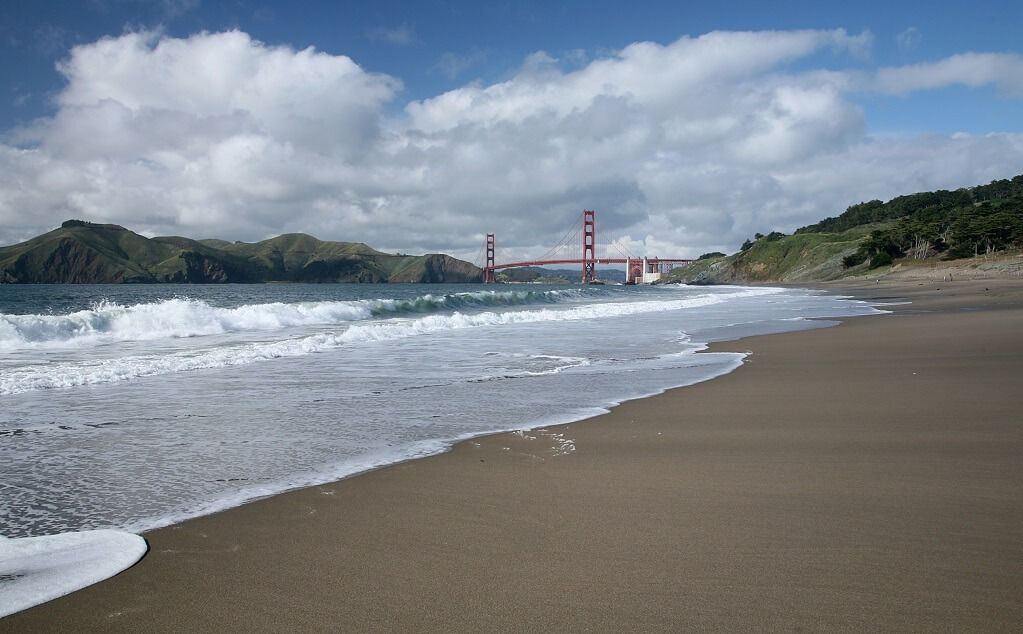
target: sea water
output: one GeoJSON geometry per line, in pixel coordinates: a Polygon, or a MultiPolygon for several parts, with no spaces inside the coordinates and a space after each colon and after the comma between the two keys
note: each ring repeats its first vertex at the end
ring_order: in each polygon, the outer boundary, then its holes
{"type": "Polygon", "coordinates": [[[323,483],[383,465],[443,451],[457,441],[492,432],[533,428],[591,417],[620,402],[712,378],[741,365],[740,353],[694,354],[711,341],[829,325],[823,318],[877,313],[867,304],[807,290],[757,287],[482,285],[322,285],[0,286],[0,536],[25,537],[102,528],[143,531],[297,487],[323,483]]]}

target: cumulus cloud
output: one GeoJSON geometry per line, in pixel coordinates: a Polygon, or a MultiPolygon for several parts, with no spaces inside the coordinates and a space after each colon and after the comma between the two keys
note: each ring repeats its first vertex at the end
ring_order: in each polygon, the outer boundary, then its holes
{"type": "Polygon", "coordinates": [[[400,118],[384,119],[402,89],[400,79],[367,71],[348,57],[261,43],[241,32],[201,33],[181,40],[150,32],[130,33],[76,47],[58,69],[68,79],[55,115],[6,134],[0,158],[0,244],[31,237],[71,217],[118,223],[148,234],[255,240],[288,231],[304,231],[325,239],[364,241],[378,248],[406,252],[442,251],[472,259],[488,232],[496,232],[503,247],[526,258],[544,253],[571,225],[583,208],[596,209],[601,230],[620,237],[637,255],[694,256],[710,250],[733,251],[754,232],[787,231],[841,212],[848,204],[920,190],[970,185],[1017,174],[1023,161],[1023,136],[1017,134],[889,139],[870,135],[863,112],[849,94],[870,91],[901,94],[959,83],[997,86],[1005,95],[1020,95],[1019,56],[969,53],[922,65],[854,72],[827,68],[828,57],[862,60],[872,43],[870,34],[835,31],[716,32],[663,44],[641,41],[594,60],[575,50],[562,60],[542,51],[531,54],[508,80],[490,85],[471,84],[406,106],[400,118]]]}
{"type": "Polygon", "coordinates": [[[75,48],[59,68],[68,83],[57,99],[58,113],[10,134],[22,149],[7,148],[8,175],[36,165],[36,179],[56,180],[44,187],[18,182],[17,196],[10,194],[14,182],[1,183],[8,195],[0,199],[0,211],[7,226],[20,226],[35,213],[52,221],[69,216],[117,222],[152,232],[179,228],[198,233],[213,231],[253,236],[277,230],[289,217],[302,221],[325,198],[336,198],[336,180],[374,149],[381,135],[380,110],[401,87],[396,79],[366,72],[347,57],[265,45],[238,31],[173,39],[141,31],[75,48]]]}
{"type": "Polygon", "coordinates": [[[199,120],[245,113],[274,139],[299,145],[338,148],[357,151],[363,144],[356,141],[374,136],[380,104],[389,101],[401,84],[392,78],[366,73],[349,58],[318,53],[311,47],[300,51],[262,45],[239,31],[215,34],[201,34],[187,39],[157,38],[153,33],[134,33],[74,49],[71,58],[58,67],[69,83],[57,100],[63,112],[87,112],[113,101],[132,113],[145,114],[157,111],[199,120]]]}
{"type": "Polygon", "coordinates": [[[827,47],[860,51],[865,36],[852,37],[839,30],[826,32],[806,31],[783,33],[713,33],[697,38],[684,37],[667,46],[646,42],[631,44],[613,57],[596,60],[580,70],[565,74],[558,71],[552,57],[538,52],[527,59],[522,71],[514,79],[487,87],[472,86],[458,89],[432,99],[411,104],[407,108],[417,124],[428,130],[442,129],[464,122],[518,122],[539,112],[562,116],[587,105],[596,97],[625,97],[661,116],[668,110],[688,107],[716,109],[717,105],[695,94],[706,89],[730,86],[827,47]]]}
{"type": "Polygon", "coordinates": [[[878,71],[874,88],[879,92],[898,95],[907,95],[913,92],[946,87],[953,85],[962,85],[974,88],[987,85],[996,85],[1002,94],[1010,98],[1023,98],[1023,57],[1010,53],[999,54],[971,52],[957,55],[932,63],[924,63],[894,68],[883,68],[878,71]]]}

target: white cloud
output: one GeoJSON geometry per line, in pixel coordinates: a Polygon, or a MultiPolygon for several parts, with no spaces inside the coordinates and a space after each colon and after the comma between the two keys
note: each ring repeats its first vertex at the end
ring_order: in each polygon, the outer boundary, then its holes
{"type": "Polygon", "coordinates": [[[60,68],[67,80],[55,115],[9,133],[0,150],[0,245],[28,238],[71,218],[118,223],[147,234],[254,240],[289,231],[304,231],[325,239],[360,240],[379,248],[405,252],[443,251],[471,259],[488,232],[498,232],[500,245],[525,257],[541,255],[565,233],[583,208],[597,209],[600,229],[625,238],[634,252],[665,256],[693,256],[716,250],[731,252],[754,232],[787,231],[841,212],[848,204],[927,189],[966,186],[1015,175],[1023,163],[1023,134],[888,139],[870,136],[862,110],[848,96],[852,91],[909,92],[958,83],[999,86],[1005,95],[1019,95],[1019,56],[969,53],[922,65],[855,72],[828,69],[823,58],[853,56],[860,65],[872,36],[834,31],[714,33],[666,44],[640,42],[593,61],[576,50],[561,61],[542,51],[529,56],[510,80],[490,85],[468,85],[407,106],[401,119],[382,120],[401,87],[399,79],[366,71],[347,57],[263,44],[240,32],[202,33],[182,40],[148,32],[127,34],[76,47],[60,68]]]}
{"type": "Polygon", "coordinates": [[[448,128],[466,122],[518,122],[534,114],[550,113],[562,116],[586,106],[597,96],[624,96],[656,114],[689,106],[716,109],[717,105],[694,94],[735,84],[766,72],[784,63],[806,56],[823,48],[860,51],[868,35],[850,37],[842,30],[824,32],[816,31],[749,33],[714,32],[697,38],[684,37],[667,46],[645,41],[629,45],[613,57],[596,60],[580,70],[565,74],[557,72],[550,57],[543,53],[530,55],[519,74],[511,80],[486,87],[471,86],[458,89],[432,99],[410,104],[407,109],[418,127],[427,130],[448,128]]]}
{"type": "Polygon", "coordinates": [[[918,47],[923,38],[922,34],[915,26],[911,26],[896,36],[896,42],[900,51],[906,52],[914,50],[918,47]]]}
{"type": "Polygon", "coordinates": [[[962,85],[974,88],[987,85],[996,85],[1004,96],[1011,98],[1023,98],[1023,56],[1010,53],[999,54],[971,52],[955,55],[939,61],[892,68],[882,68],[877,72],[873,88],[879,92],[898,95],[907,95],[913,92],[947,87],[953,85],[962,85]]]}
{"type": "Polygon", "coordinates": [[[401,86],[394,78],[365,72],[347,57],[264,45],[237,31],[173,39],[142,31],[77,47],[59,68],[69,83],[57,98],[59,113],[10,135],[32,154],[7,152],[13,174],[33,163],[40,172],[36,182],[57,176],[57,186],[26,187],[22,179],[16,196],[10,196],[14,183],[5,178],[0,184],[14,203],[0,204],[5,226],[24,226],[25,208],[46,212],[36,217],[52,225],[69,216],[115,222],[146,231],[261,237],[292,221],[299,225],[322,199],[334,197],[333,180],[374,150],[381,136],[380,111],[401,86]]]}
{"type": "Polygon", "coordinates": [[[327,55],[310,48],[298,51],[282,47],[268,47],[239,31],[213,34],[203,33],[187,39],[164,38],[148,32],[133,33],[73,49],[71,57],[59,67],[69,83],[57,100],[64,113],[76,109],[88,118],[88,111],[113,101],[137,116],[146,116],[154,111],[172,117],[189,117],[195,121],[236,116],[243,112],[276,139],[319,148],[349,148],[375,135],[380,105],[391,99],[401,84],[392,78],[366,73],[348,57],[327,55]]]}

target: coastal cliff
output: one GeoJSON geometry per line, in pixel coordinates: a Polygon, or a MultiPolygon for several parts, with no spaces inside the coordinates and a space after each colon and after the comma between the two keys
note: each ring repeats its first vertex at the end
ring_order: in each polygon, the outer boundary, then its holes
{"type": "Polygon", "coordinates": [[[704,284],[749,284],[774,282],[797,283],[834,280],[848,277],[885,275],[900,270],[955,270],[972,273],[1019,274],[1023,252],[1023,174],[1010,179],[993,181],[989,184],[952,191],[942,190],[899,196],[885,203],[877,200],[852,205],[842,214],[796,230],[793,236],[774,231],[766,235],[759,234],[744,243],[739,252],[729,256],[719,253],[707,254],[692,265],[675,269],[663,281],[704,284]]]}
{"type": "Polygon", "coordinates": [[[220,240],[197,240],[181,237],[147,238],[118,225],[98,224],[72,220],[64,223],[60,228],[19,244],[0,248],[0,283],[257,283],[262,282],[457,283],[482,281],[482,271],[473,265],[442,254],[414,256],[382,253],[360,243],[322,241],[305,234],[287,234],[255,243],[232,243],[220,240]]]}

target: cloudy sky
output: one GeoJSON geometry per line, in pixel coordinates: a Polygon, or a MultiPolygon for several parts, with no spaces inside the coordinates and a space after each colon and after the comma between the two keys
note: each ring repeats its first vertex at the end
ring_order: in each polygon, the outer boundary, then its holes
{"type": "Polygon", "coordinates": [[[1023,1],[830,3],[813,0],[678,2],[379,0],[373,2],[201,0],[39,0],[6,7],[0,15],[0,246],[21,242],[72,218],[120,224],[145,235],[179,235],[253,241],[288,232],[306,232],[323,239],[359,241],[392,253],[444,252],[473,261],[489,231],[509,253],[526,258],[544,253],[576,222],[582,209],[596,209],[599,229],[620,238],[634,254],[690,258],[709,251],[733,252],[754,232],[791,231],[870,199],[974,185],[1023,174],[1023,1]]]}

